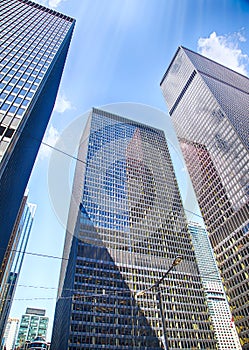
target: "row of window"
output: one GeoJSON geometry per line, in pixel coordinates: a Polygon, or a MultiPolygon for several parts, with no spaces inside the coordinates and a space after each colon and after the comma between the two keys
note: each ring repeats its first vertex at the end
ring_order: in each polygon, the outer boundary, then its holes
{"type": "MultiPolygon", "coordinates": [[[[21,118],[39,85],[57,50],[66,32],[67,28],[70,24],[61,22],[59,18],[54,18],[52,15],[50,24],[47,17],[43,11],[39,13],[46,16],[46,26],[45,30],[36,26],[34,30],[31,28],[36,24],[27,13],[37,18],[37,9],[28,8],[25,4],[22,9],[27,12],[24,19],[20,13],[21,8],[15,7],[18,14],[15,21],[13,13],[3,14],[3,18],[6,18],[8,26],[4,31],[4,23],[2,23],[2,41],[4,40],[2,47],[2,55],[4,59],[1,65],[1,72],[0,79],[2,78],[1,88],[3,88],[3,92],[1,96],[2,103],[1,110],[6,113],[1,122],[3,123],[0,132],[5,139],[11,138],[19,123],[18,118],[13,118],[13,116],[21,118]],[[9,24],[8,15],[12,19],[9,24]],[[22,25],[18,29],[18,23],[22,25]],[[51,30],[53,30],[53,36],[51,36],[51,30]],[[28,25],[25,30],[25,23],[28,25]],[[10,29],[13,23],[13,30],[10,29]],[[53,40],[54,45],[51,44],[53,40]]],[[[1,155],[6,147],[6,141],[1,148],[1,155]]],[[[15,8],[11,6],[10,11],[15,8]]],[[[19,1],[16,5],[20,5],[19,1]]]]}

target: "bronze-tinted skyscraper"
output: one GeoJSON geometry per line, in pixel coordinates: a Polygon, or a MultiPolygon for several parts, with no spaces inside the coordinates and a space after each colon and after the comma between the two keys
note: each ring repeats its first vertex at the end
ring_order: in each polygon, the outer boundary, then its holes
{"type": "Polygon", "coordinates": [[[185,48],[179,47],[162,80],[161,85],[165,99],[179,139],[183,153],[206,225],[222,277],[230,306],[243,349],[249,349],[249,305],[248,301],[249,279],[249,266],[248,262],[249,254],[249,152],[249,79],[211,60],[185,48]]]}

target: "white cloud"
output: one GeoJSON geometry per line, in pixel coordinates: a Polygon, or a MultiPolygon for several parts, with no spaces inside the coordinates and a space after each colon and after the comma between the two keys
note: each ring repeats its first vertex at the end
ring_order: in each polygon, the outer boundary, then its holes
{"type": "Polygon", "coordinates": [[[39,158],[42,160],[49,157],[56,143],[59,138],[59,133],[57,129],[51,125],[48,130],[47,130],[43,139],[42,144],[39,151],[39,158]]]}
{"type": "Polygon", "coordinates": [[[248,75],[247,67],[249,67],[249,56],[242,53],[240,46],[241,43],[246,41],[246,39],[241,32],[236,32],[232,34],[228,35],[218,35],[214,32],[207,38],[200,38],[198,41],[198,52],[203,55],[244,75],[248,75]]]}
{"type": "Polygon", "coordinates": [[[34,1],[42,5],[47,7],[54,8],[54,9],[58,7],[60,4],[61,3],[64,1],[67,1],[65,0],[36,0],[34,1]]]}
{"type": "Polygon", "coordinates": [[[49,0],[48,3],[49,6],[55,8],[64,0],[49,0]]]}
{"type": "Polygon", "coordinates": [[[66,97],[64,94],[59,93],[57,96],[56,103],[55,101],[54,111],[58,112],[59,113],[63,113],[67,110],[69,110],[73,108],[72,104],[71,103],[66,97]]]}

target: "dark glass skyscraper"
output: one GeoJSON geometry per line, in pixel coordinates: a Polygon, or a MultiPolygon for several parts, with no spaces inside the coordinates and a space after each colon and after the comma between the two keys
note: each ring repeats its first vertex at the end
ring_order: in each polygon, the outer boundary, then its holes
{"type": "Polygon", "coordinates": [[[93,109],[88,120],[79,149],[68,222],[52,338],[52,349],[64,350],[89,349],[123,349],[163,349],[163,334],[159,308],[155,292],[151,290],[135,299],[136,293],[147,288],[163,275],[176,257],[181,255],[183,260],[167,277],[162,288],[162,299],[166,320],[167,338],[170,349],[216,349],[216,343],[210,322],[201,282],[178,188],[164,133],[162,131],[104,111],[93,109]]]}
{"type": "Polygon", "coordinates": [[[74,20],[64,15],[27,0],[0,0],[0,7],[1,22],[0,27],[0,41],[1,45],[0,52],[0,230],[1,234],[0,259],[0,284],[5,267],[3,261],[13,227],[35,159],[53,108],[65,61],[74,25],[74,20]]]}
{"type": "Polygon", "coordinates": [[[210,238],[222,277],[233,316],[243,349],[249,349],[249,315],[248,292],[249,266],[248,262],[249,254],[249,207],[248,203],[249,197],[249,79],[211,60],[185,48],[179,47],[173,59],[162,80],[161,85],[169,111],[175,127],[203,216],[210,238]]]}

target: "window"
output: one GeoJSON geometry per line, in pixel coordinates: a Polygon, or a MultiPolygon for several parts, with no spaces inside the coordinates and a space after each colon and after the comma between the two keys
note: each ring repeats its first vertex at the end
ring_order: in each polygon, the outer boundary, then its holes
{"type": "Polygon", "coordinates": [[[15,112],[17,108],[18,107],[12,106],[11,106],[9,110],[9,112],[14,113],[15,113],[15,112]]]}
{"type": "Polygon", "coordinates": [[[22,106],[27,106],[29,102],[29,100],[25,99],[22,101],[22,106]]]}
{"type": "Polygon", "coordinates": [[[23,108],[19,108],[17,112],[18,115],[22,115],[23,114],[25,110],[23,108]]]}
{"type": "Polygon", "coordinates": [[[23,96],[26,94],[26,90],[22,89],[21,89],[19,93],[22,97],[23,96]]]}
{"type": "Polygon", "coordinates": [[[22,100],[20,97],[17,97],[14,102],[17,104],[20,104],[22,100]]]}
{"type": "Polygon", "coordinates": [[[34,94],[33,92],[28,92],[27,97],[32,98],[34,94]]]}
{"type": "Polygon", "coordinates": [[[1,109],[5,111],[11,106],[9,104],[5,103],[4,103],[1,108],[1,109]]]}
{"type": "Polygon", "coordinates": [[[6,128],[1,125],[0,126],[0,135],[2,135],[4,133],[5,129],[6,128]]]}
{"type": "Polygon", "coordinates": [[[9,95],[7,99],[7,101],[13,101],[14,97],[13,95],[9,95]]]}
{"type": "Polygon", "coordinates": [[[1,95],[0,93],[0,99],[4,100],[7,95],[6,93],[2,93],[1,95]]]}
{"type": "Polygon", "coordinates": [[[8,129],[6,130],[8,131],[6,131],[4,136],[10,138],[11,138],[15,130],[10,128],[8,129]]]}

